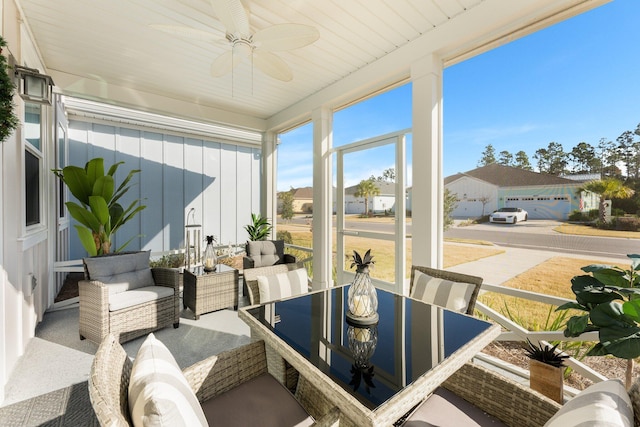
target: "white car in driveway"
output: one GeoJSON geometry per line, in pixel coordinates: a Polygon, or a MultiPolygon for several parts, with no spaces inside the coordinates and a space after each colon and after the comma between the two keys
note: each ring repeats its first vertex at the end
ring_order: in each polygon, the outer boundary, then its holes
{"type": "Polygon", "coordinates": [[[489,215],[489,221],[492,223],[502,223],[515,224],[519,221],[526,221],[528,218],[528,213],[524,210],[520,208],[512,207],[504,207],[495,211],[489,215]]]}

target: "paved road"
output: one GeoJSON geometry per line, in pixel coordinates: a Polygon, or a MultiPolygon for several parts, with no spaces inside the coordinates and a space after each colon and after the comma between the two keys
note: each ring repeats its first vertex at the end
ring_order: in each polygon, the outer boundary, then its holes
{"type": "MultiPolygon", "coordinates": [[[[501,246],[557,252],[600,257],[627,259],[626,254],[640,253],[640,239],[613,238],[559,234],[552,229],[561,223],[551,220],[529,220],[515,225],[503,224],[479,224],[463,227],[452,227],[444,234],[445,238],[472,239],[489,241],[501,246]]],[[[351,221],[347,220],[347,228],[358,229],[365,229],[373,231],[393,233],[393,224],[377,221],[370,222],[362,220],[351,221]]],[[[303,224],[311,219],[296,218],[293,222],[303,224]]],[[[407,224],[407,233],[411,234],[411,225],[407,224]]]]}
{"type": "Polygon", "coordinates": [[[571,253],[574,254],[627,259],[626,254],[640,253],[640,240],[636,239],[568,235],[558,233],[552,230],[558,223],[554,221],[538,220],[530,220],[515,225],[499,224],[480,224],[464,227],[453,227],[445,233],[445,238],[475,239],[489,241],[501,246],[571,253]]]}

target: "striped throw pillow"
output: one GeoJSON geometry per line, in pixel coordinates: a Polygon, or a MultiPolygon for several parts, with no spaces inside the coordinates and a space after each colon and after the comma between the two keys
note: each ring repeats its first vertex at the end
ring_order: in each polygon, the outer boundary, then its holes
{"type": "Polygon", "coordinates": [[[632,427],[634,423],[634,416],[630,398],[621,381],[616,379],[610,379],[592,385],[578,394],[570,400],[546,423],[544,427],[591,426],[616,427],[632,427]]]}
{"type": "Polygon", "coordinates": [[[266,276],[256,276],[260,295],[260,302],[263,303],[309,292],[308,291],[308,278],[306,269],[301,268],[282,273],[266,276]]]}
{"type": "Polygon", "coordinates": [[[433,277],[415,269],[414,279],[411,288],[411,297],[432,304],[447,308],[458,312],[465,313],[475,288],[475,284],[464,283],[451,281],[433,277]]]}
{"type": "Polygon", "coordinates": [[[171,353],[163,343],[156,339],[152,332],[139,349],[133,364],[128,391],[129,409],[134,426],[208,426],[204,413],[195,394],[192,390],[171,353]]]}

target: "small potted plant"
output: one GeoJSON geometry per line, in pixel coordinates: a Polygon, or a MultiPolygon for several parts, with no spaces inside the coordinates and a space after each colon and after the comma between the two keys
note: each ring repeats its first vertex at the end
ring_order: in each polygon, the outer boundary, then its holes
{"type": "Polygon", "coordinates": [[[558,345],[552,346],[539,344],[535,345],[527,339],[528,345],[525,349],[527,355],[530,359],[530,387],[548,397],[559,403],[563,404],[563,385],[564,359],[568,358],[568,355],[563,355],[556,351],[558,345]]]}

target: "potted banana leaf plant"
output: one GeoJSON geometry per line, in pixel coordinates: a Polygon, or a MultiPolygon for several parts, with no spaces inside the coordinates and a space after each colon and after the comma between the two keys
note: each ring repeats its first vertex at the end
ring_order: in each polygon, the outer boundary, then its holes
{"type": "MultiPolygon", "coordinates": [[[[118,168],[123,162],[114,163],[105,175],[104,168],[104,160],[100,158],[95,158],[88,161],[84,168],[70,165],[62,169],[56,169],[52,171],[56,176],[62,180],[79,203],[71,201],[65,203],[70,214],[79,224],[75,225],[81,242],[83,246],[90,256],[103,255],[111,252],[112,237],[118,229],[146,207],[140,204],[140,199],[133,200],[126,209],[118,202],[130,188],[129,184],[132,177],[141,170],[131,170],[121,184],[116,188],[114,176],[118,168]]],[[[137,236],[133,236],[118,248],[114,252],[120,252],[137,236]]]]}
{"type": "Polygon", "coordinates": [[[557,310],[578,309],[582,314],[572,316],[567,322],[564,335],[568,337],[577,337],[585,332],[594,331],[598,332],[599,342],[587,352],[587,356],[611,355],[627,360],[626,381],[627,389],[631,385],[634,359],[640,356],[640,273],[640,254],[628,254],[632,264],[628,270],[616,266],[593,264],[582,268],[583,272],[591,274],[575,276],[571,281],[576,300],[558,307],[557,310]]]}

